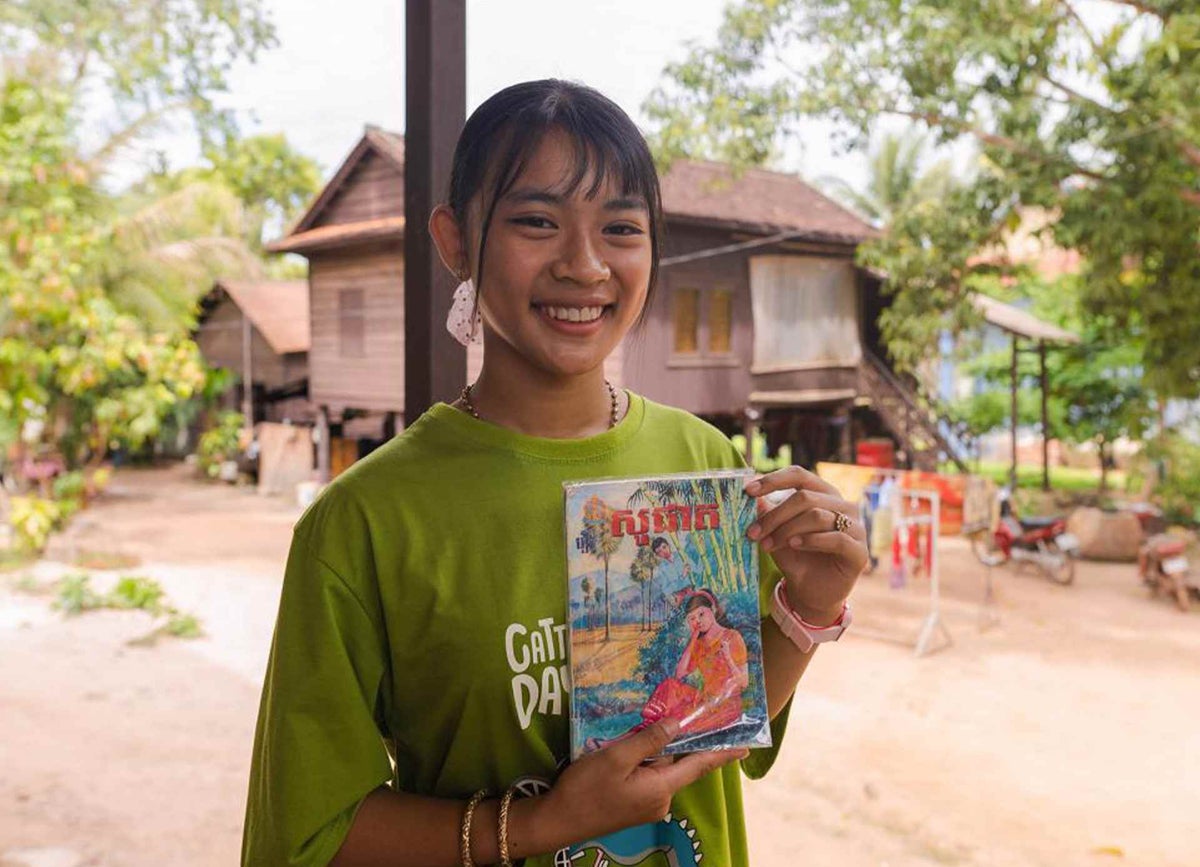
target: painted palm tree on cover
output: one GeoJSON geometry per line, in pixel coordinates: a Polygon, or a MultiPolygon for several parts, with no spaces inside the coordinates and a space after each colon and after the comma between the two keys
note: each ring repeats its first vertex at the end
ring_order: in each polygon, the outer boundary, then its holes
{"type": "Polygon", "coordinates": [[[653,582],[654,572],[657,565],[657,557],[649,546],[638,547],[630,572],[630,577],[642,588],[643,602],[643,630],[653,627],[653,582]]]}
{"type": "Polygon", "coordinates": [[[753,515],[754,500],[741,492],[744,479],[732,477],[717,479],[704,478],[696,479],[654,480],[640,485],[628,498],[629,507],[646,506],[656,508],[675,503],[691,506],[714,504],[718,506],[721,524],[727,531],[720,533],[688,533],[685,538],[677,529],[667,528],[666,535],[678,557],[691,557],[699,562],[713,589],[726,592],[748,589],[753,546],[744,536],[744,529],[753,515]]]}
{"type": "Polygon", "coordinates": [[[604,586],[603,597],[605,609],[605,639],[609,639],[611,628],[611,610],[609,588],[609,572],[611,558],[620,550],[621,538],[613,536],[611,528],[611,519],[612,509],[597,496],[592,496],[583,506],[583,528],[578,539],[580,550],[590,554],[604,563],[604,586]]]}

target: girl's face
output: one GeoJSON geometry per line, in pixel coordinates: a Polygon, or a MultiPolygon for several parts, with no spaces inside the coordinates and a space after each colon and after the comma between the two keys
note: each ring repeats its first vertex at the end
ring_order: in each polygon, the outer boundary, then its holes
{"type": "MultiPolygon", "coordinates": [[[[648,208],[643,200],[626,196],[607,178],[593,198],[585,197],[593,179],[586,178],[569,194],[564,190],[575,169],[575,151],[561,133],[547,133],[510,191],[496,205],[486,243],[479,301],[485,326],[485,349],[490,356],[509,349],[531,366],[558,377],[586,373],[601,365],[639,316],[647,294],[652,259],[648,208]]],[[[471,256],[478,255],[479,207],[475,207],[467,242],[471,256]]],[[[472,262],[472,273],[478,273],[478,262],[472,262]]]]}
{"type": "Polygon", "coordinates": [[[704,636],[715,624],[715,618],[712,610],[706,606],[702,605],[689,612],[686,617],[690,629],[694,632],[704,636]]]}

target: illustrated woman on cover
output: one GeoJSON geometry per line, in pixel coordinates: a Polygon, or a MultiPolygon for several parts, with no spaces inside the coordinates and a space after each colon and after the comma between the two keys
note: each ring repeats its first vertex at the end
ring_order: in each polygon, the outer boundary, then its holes
{"type": "Polygon", "coordinates": [[[746,644],[740,633],[723,619],[715,596],[707,590],[700,589],[691,594],[686,603],[686,622],[691,632],[690,640],[676,667],[675,676],[659,685],[643,713],[643,717],[652,723],[666,716],[679,720],[682,734],[695,734],[717,730],[737,722],[742,713],[742,692],[750,685],[746,644]],[[699,673],[702,685],[697,689],[683,680],[694,671],[699,673]]]}
{"type": "Polygon", "coordinates": [[[671,719],[679,723],[678,737],[688,737],[717,731],[737,723],[742,717],[743,693],[750,684],[747,646],[740,632],[725,620],[719,601],[711,591],[701,588],[680,594],[690,635],[685,648],[676,664],[673,676],[661,681],[641,711],[642,721],[624,734],[609,740],[589,739],[588,749],[593,750],[624,739],[659,721],[671,719]],[[694,673],[699,676],[700,686],[695,686],[685,680],[694,673]]]}

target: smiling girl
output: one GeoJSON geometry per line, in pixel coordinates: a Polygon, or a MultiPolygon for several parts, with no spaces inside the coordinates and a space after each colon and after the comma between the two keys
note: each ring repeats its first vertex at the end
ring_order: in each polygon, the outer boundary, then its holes
{"type": "Polygon", "coordinates": [[[767,772],[782,738],[787,705],[817,641],[839,634],[846,623],[844,602],[867,558],[856,510],[828,485],[800,468],[781,470],[749,484],[751,495],[792,492],[782,504],[761,513],[749,534],[772,556],[763,558],[763,610],[777,606],[763,627],[764,675],[776,746],[773,750],[712,752],[650,762],[679,730],[669,719],[570,764],[562,482],[587,478],[663,474],[740,466],[741,459],[726,437],[693,416],[615,388],[604,379],[603,362],[644,313],[655,282],[663,226],[658,181],[646,142],[621,108],[589,88],[553,80],[510,86],[481,105],[467,121],[455,152],[448,201],[434,211],[428,226],[446,267],[473,286],[484,346],[483,370],[456,403],[436,406],[329,486],[298,522],[290,552],[256,733],[242,856],[245,865],[443,865],[507,863],[635,863],[668,855],[678,864],[747,865],[738,764],[752,778],[767,772]],[[595,859],[575,861],[582,840],[595,859]]]}

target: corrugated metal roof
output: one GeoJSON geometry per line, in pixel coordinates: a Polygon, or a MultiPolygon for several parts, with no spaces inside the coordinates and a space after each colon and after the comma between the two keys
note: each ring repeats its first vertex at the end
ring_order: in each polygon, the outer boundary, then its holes
{"type": "MultiPolygon", "coordinates": [[[[853,213],[794,175],[752,168],[738,174],[722,163],[678,160],[661,179],[664,210],[667,218],[762,234],[794,231],[796,238],[854,245],[879,233],[853,213]]],[[[353,224],[358,230],[347,228],[330,234],[312,235],[312,224],[369,151],[377,152],[403,171],[405,151],[404,136],[368,125],[357,144],[290,234],[267,245],[268,251],[285,252],[311,248],[311,241],[323,246],[357,238],[356,231],[371,231],[365,224],[353,224]]]]}
{"type": "Polygon", "coordinates": [[[263,336],[274,352],[281,354],[310,351],[309,293],[307,281],[222,281],[214,283],[214,288],[225,291],[263,336]]]}
{"type": "Polygon", "coordinates": [[[271,252],[305,252],[330,247],[340,246],[349,242],[360,242],[403,238],[403,232],[405,221],[402,216],[327,225],[291,234],[266,245],[266,249],[271,252]]]}
{"type": "Polygon", "coordinates": [[[1081,340],[1077,335],[1039,319],[1025,310],[978,293],[971,295],[971,302],[987,322],[1007,332],[1031,339],[1057,343],[1077,343],[1081,340]]]}
{"type": "Polygon", "coordinates": [[[794,175],[750,168],[737,176],[729,166],[718,163],[680,160],[674,163],[661,180],[664,210],[667,217],[735,225],[755,232],[770,233],[791,230],[814,239],[856,244],[878,234],[876,230],[856,215],[794,175]]]}

